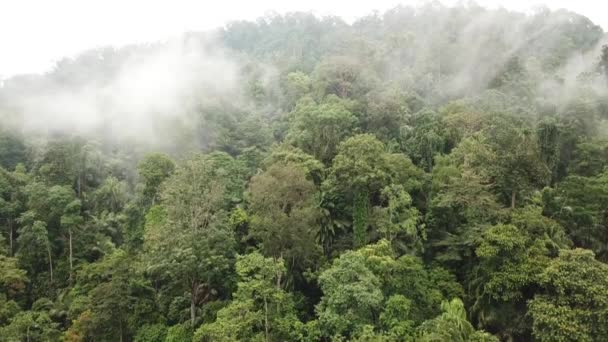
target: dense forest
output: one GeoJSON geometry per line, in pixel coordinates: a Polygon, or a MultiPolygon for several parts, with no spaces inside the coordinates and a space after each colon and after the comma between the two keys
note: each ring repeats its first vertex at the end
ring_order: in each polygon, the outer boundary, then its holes
{"type": "Polygon", "coordinates": [[[46,74],[15,76],[0,83],[0,341],[9,341],[505,341],[608,341],[608,45],[608,35],[586,17],[563,10],[541,9],[525,14],[468,3],[451,8],[431,2],[417,7],[399,7],[348,23],[337,17],[320,17],[307,13],[269,15],[254,22],[233,22],[213,32],[192,32],[164,42],[92,50],[60,61],[46,74]]]}

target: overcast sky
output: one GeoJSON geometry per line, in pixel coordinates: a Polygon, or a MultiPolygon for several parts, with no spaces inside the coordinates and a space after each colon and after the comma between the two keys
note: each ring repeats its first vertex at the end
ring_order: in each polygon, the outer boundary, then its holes
{"type": "MultiPolygon", "coordinates": [[[[233,20],[256,18],[270,12],[310,11],[319,15],[336,14],[350,22],[375,10],[383,11],[399,4],[419,4],[421,0],[351,0],[347,1],[323,0],[224,0],[217,1],[191,0],[5,0],[0,0],[0,79],[17,74],[49,71],[55,61],[66,56],[73,56],[86,49],[109,45],[120,46],[132,43],[162,40],[186,31],[207,30],[215,28],[233,20]]],[[[477,3],[490,7],[503,6],[510,9],[529,10],[542,4],[552,8],[566,8],[585,15],[604,28],[608,28],[608,7],[603,0],[478,0],[477,3]]],[[[447,4],[455,4],[457,0],[442,0],[447,4]]]]}

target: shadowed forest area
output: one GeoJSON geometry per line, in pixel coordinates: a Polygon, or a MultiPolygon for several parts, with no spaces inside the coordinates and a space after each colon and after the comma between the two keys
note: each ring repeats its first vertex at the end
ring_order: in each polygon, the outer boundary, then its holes
{"type": "Polygon", "coordinates": [[[0,83],[0,341],[133,341],[138,342],[233,341],[608,341],[608,44],[608,35],[586,17],[564,10],[539,9],[529,14],[486,8],[470,3],[450,8],[431,2],[417,7],[399,7],[348,23],[337,17],[319,17],[306,13],[270,15],[253,22],[233,22],[213,32],[191,32],[163,42],[93,50],[59,61],[49,73],[15,76],[0,83]]]}

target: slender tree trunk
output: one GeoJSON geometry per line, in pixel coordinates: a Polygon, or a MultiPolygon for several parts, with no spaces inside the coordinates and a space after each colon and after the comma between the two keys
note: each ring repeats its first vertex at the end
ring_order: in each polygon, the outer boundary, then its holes
{"type": "Polygon", "coordinates": [[[192,299],[190,307],[191,322],[191,325],[194,326],[196,318],[196,309],[194,301],[192,299]]]}
{"type": "MultiPolygon", "coordinates": [[[[282,277],[281,272],[278,272],[277,277],[277,283],[276,281],[277,290],[280,290],[281,288],[281,283],[282,277]]],[[[280,255],[280,259],[283,259],[283,252],[281,249],[280,255]]],[[[295,258],[292,258],[292,267],[295,260],[295,258]]]]}
{"type": "Polygon", "coordinates": [[[73,268],[73,253],[72,234],[72,229],[70,228],[68,232],[69,232],[69,260],[70,272],[69,276],[70,284],[72,280],[73,268]]]}
{"type": "Polygon", "coordinates": [[[77,179],[77,190],[78,198],[81,198],[81,173],[79,172],[77,179]]]}
{"type": "Polygon", "coordinates": [[[268,304],[266,296],[264,298],[265,322],[265,341],[268,342],[269,340],[269,332],[268,313],[268,304]]]}
{"type": "Polygon", "coordinates": [[[9,256],[12,257],[14,253],[13,238],[13,220],[11,219],[8,220],[9,236],[9,248],[10,248],[9,252],[9,256]]]}
{"type": "Polygon", "coordinates": [[[193,326],[195,325],[196,315],[196,300],[198,288],[198,286],[197,282],[192,282],[190,311],[191,321],[191,325],[193,326]]]}
{"type": "Polygon", "coordinates": [[[120,342],[124,341],[123,340],[123,327],[122,318],[119,322],[119,326],[120,342]]]}
{"type": "Polygon", "coordinates": [[[50,276],[50,280],[52,284],[53,281],[53,272],[52,257],[50,245],[50,244],[51,243],[47,244],[47,249],[49,264],[50,276]]]}
{"type": "Polygon", "coordinates": [[[511,199],[511,209],[515,209],[516,201],[516,194],[517,194],[515,190],[512,190],[511,199]]]}

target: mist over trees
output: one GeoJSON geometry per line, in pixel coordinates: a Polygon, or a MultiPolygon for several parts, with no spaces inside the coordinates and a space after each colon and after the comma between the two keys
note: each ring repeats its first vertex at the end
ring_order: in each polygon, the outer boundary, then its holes
{"type": "Polygon", "coordinates": [[[318,17],[304,12],[231,23],[213,32],[192,32],[166,42],[91,50],[57,63],[54,69],[42,75],[20,75],[3,81],[0,90],[0,341],[608,341],[608,35],[586,17],[564,10],[539,9],[530,14],[485,9],[471,2],[450,8],[431,1],[418,7],[397,7],[384,13],[373,13],[350,24],[337,17],[318,17]]]}

